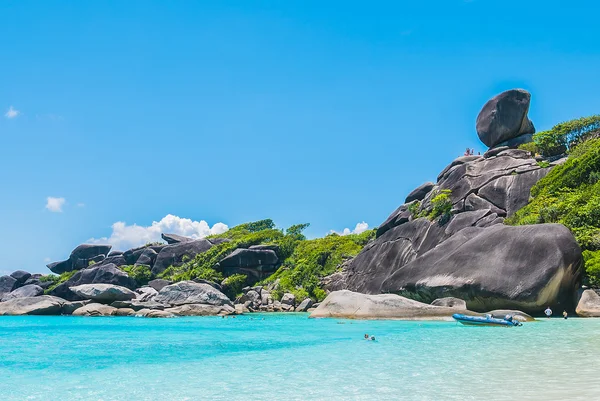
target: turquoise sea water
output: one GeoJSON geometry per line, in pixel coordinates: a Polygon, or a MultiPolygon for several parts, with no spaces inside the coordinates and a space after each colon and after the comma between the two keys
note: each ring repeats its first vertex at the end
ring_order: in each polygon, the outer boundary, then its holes
{"type": "Polygon", "coordinates": [[[528,324],[518,328],[468,327],[450,322],[365,321],[308,319],[306,314],[257,314],[234,318],[204,317],[168,319],[52,317],[0,317],[0,398],[5,401],[20,400],[375,400],[533,400],[598,399],[600,392],[600,319],[554,319],[528,324]],[[363,340],[364,333],[376,335],[377,342],[363,340]]]}

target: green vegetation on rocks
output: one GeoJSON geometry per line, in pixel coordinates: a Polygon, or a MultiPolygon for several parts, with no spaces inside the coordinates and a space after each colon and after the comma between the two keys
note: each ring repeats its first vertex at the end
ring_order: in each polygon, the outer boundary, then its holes
{"type": "Polygon", "coordinates": [[[339,270],[343,262],[357,255],[368,242],[375,237],[375,230],[369,230],[359,234],[352,234],[343,236],[333,233],[323,238],[299,241],[290,257],[286,258],[281,267],[271,276],[263,282],[264,285],[279,280],[278,284],[272,294],[275,299],[279,299],[286,292],[292,293],[300,300],[310,297],[318,301],[324,299],[326,295],[325,291],[321,288],[321,279],[339,270]]]}
{"type": "Polygon", "coordinates": [[[132,265],[128,266],[122,266],[118,268],[127,273],[129,277],[133,278],[140,287],[148,284],[149,281],[153,279],[153,275],[152,275],[150,267],[146,265],[132,265]]]}
{"type": "Polygon", "coordinates": [[[506,220],[507,224],[517,225],[549,223],[561,223],[569,228],[584,251],[588,283],[595,285],[600,285],[600,231],[600,139],[591,139],[579,144],[570,151],[570,156],[566,162],[555,167],[531,189],[532,199],[529,204],[506,220]]]}
{"type": "Polygon", "coordinates": [[[600,115],[592,115],[594,116],[584,117],[557,124],[549,130],[536,133],[533,137],[533,143],[522,144],[519,148],[534,153],[539,153],[545,156],[552,156],[559,155],[571,150],[581,143],[600,135],[600,115]]]}
{"type": "Polygon", "coordinates": [[[262,282],[263,286],[279,280],[273,291],[273,297],[278,300],[286,291],[295,294],[297,299],[311,298],[321,301],[326,295],[321,286],[321,278],[335,272],[345,260],[357,255],[367,242],[375,236],[375,230],[369,230],[360,234],[343,235],[331,234],[323,238],[307,240],[303,232],[310,224],[300,224],[294,225],[285,230],[276,228],[272,220],[267,219],[234,227],[225,233],[208,237],[209,240],[223,239],[225,242],[218,243],[207,251],[197,255],[192,259],[186,261],[179,267],[171,266],[158,277],[176,281],[202,279],[223,283],[228,296],[233,297],[240,294],[242,288],[248,284],[248,277],[243,274],[234,274],[225,278],[217,263],[239,248],[247,248],[253,245],[276,245],[277,255],[281,263],[277,271],[262,282]]]}

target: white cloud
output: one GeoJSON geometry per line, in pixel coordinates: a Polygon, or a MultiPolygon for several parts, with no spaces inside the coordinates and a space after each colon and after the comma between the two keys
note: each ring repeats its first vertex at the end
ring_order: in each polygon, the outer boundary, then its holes
{"type": "Polygon", "coordinates": [[[51,262],[51,258],[50,257],[46,257],[45,259],[44,257],[44,263],[49,263],[51,262]]]}
{"type": "Polygon", "coordinates": [[[63,212],[62,208],[66,202],[65,198],[59,197],[47,197],[47,203],[45,207],[50,211],[53,212],[63,212]]]}
{"type": "Polygon", "coordinates": [[[85,203],[80,203],[82,202],[78,203],[77,202],[77,207],[81,208],[84,207],[85,207],[85,203]]]}
{"type": "Polygon", "coordinates": [[[11,105],[5,115],[6,118],[11,119],[17,117],[20,113],[21,112],[13,108],[13,106],[11,105]]]}
{"type": "Polygon", "coordinates": [[[119,221],[112,225],[112,232],[110,236],[97,239],[93,238],[87,242],[94,243],[112,244],[115,249],[125,250],[146,244],[150,242],[161,241],[161,233],[171,233],[198,239],[214,234],[220,234],[228,230],[228,226],[222,223],[216,223],[211,228],[205,220],[195,221],[169,214],[157,222],[154,220],[150,226],[128,225],[124,222],[119,221]]]}
{"type": "Polygon", "coordinates": [[[329,234],[334,233],[340,235],[359,234],[365,231],[369,228],[369,226],[366,222],[362,221],[364,222],[357,223],[354,229],[352,231],[348,228],[344,228],[342,232],[338,232],[334,230],[330,230],[329,234]]]}

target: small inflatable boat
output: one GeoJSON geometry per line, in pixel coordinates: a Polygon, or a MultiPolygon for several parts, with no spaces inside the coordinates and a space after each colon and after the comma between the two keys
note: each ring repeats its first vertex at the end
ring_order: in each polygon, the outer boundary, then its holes
{"type": "Polygon", "coordinates": [[[512,316],[508,315],[503,319],[493,318],[491,315],[487,314],[484,316],[471,316],[460,314],[453,314],[453,318],[457,321],[464,325],[472,325],[495,326],[506,326],[508,327],[519,326],[523,325],[519,321],[513,320],[512,316]]]}

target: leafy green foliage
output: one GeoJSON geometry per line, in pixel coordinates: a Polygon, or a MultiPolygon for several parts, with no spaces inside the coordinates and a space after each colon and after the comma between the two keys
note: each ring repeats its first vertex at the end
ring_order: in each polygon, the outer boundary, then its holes
{"type": "Polygon", "coordinates": [[[546,168],[550,167],[550,163],[547,161],[544,160],[542,161],[537,162],[537,165],[542,168],[546,168]]]}
{"type": "Polygon", "coordinates": [[[294,225],[284,230],[277,229],[271,219],[239,225],[222,234],[212,236],[209,238],[225,238],[230,240],[213,246],[206,252],[196,255],[193,259],[187,260],[179,267],[172,266],[165,270],[159,277],[175,281],[188,280],[199,278],[222,283],[228,296],[233,298],[240,293],[243,286],[252,284],[245,274],[234,274],[225,278],[217,263],[238,248],[247,248],[253,245],[278,245],[278,257],[282,264],[278,270],[262,283],[267,284],[279,279],[279,285],[273,294],[275,298],[280,298],[284,292],[291,292],[299,299],[310,297],[316,300],[323,300],[327,294],[320,286],[321,278],[336,271],[344,260],[357,255],[367,242],[375,236],[375,230],[370,230],[363,233],[344,236],[333,234],[313,240],[307,240],[303,232],[309,225],[308,223],[294,225]]]}
{"type": "Polygon", "coordinates": [[[47,294],[59,285],[67,281],[71,278],[79,271],[75,270],[72,270],[74,271],[65,272],[57,276],[55,275],[51,275],[45,276],[47,281],[53,281],[53,284],[46,289],[45,292],[47,294]]]}
{"type": "Polygon", "coordinates": [[[242,290],[246,284],[248,279],[247,275],[243,274],[233,274],[223,280],[222,284],[225,294],[231,299],[235,298],[242,293],[242,290]]]}
{"type": "Polygon", "coordinates": [[[533,198],[530,203],[504,222],[515,225],[549,223],[560,223],[570,228],[578,242],[583,249],[592,251],[600,249],[600,181],[598,181],[600,169],[600,139],[593,139],[577,145],[566,162],[555,167],[531,189],[533,198]]]}
{"type": "Polygon", "coordinates": [[[286,292],[293,293],[299,301],[309,297],[320,301],[327,295],[321,287],[320,281],[324,276],[334,273],[344,261],[357,255],[370,239],[375,238],[375,230],[369,230],[359,234],[354,234],[343,236],[336,234],[330,234],[323,238],[300,241],[295,248],[291,256],[285,260],[283,264],[276,272],[263,282],[264,285],[279,279],[279,285],[272,293],[273,297],[278,299],[286,292]]]}
{"type": "Polygon", "coordinates": [[[530,152],[533,156],[540,153],[539,149],[538,148],[535,143],[536,142],[527,142],[529,143],[525,143],[518,146],[518,149],[523,150],[530,152]]]}
{"type": "Polygon", "coordinates": [[[557,124],[549,130],[536,133],[533,137],[535,147],[545,156],[549,156],[558,155],[563,153],[597,134],[600,129],[600,115],[595,115],[581,118],[557,124]]]}
{"type": "Polygon", "coordinates": [[[127,273],[130,277],[134,279],[139,286],[147,285],[149,281],[154,278],[152,273],[150,269],[147,265],[129,265],[127,266],[120,266],[119,269],[127,273]]]}
{"type": "Polygon", "coordinates": [[[256,225],[252,223],[248,223],[237,226],[225,233],[215,236],[211,238],[227,238],[231,240],[230,242],[225,242],[215,245],[207,251],[196,256],[179,267],[171,266],[158,276],[159,277],[175,281],[190,280],[197,278],[218,282],[222,281],[224,277],[221,272],[216,269],[218,262],[238,248],[247,248],[252,245],[276,243],[285,236],[280,229],[267,228],[257,231],[257,227],[272,227],[272,220],[263,220],[262,222],[271,222],[271,224],[264,224],[256,225]]]}
{"type": "Polygon", "coordinates": [[[583,251],[583,255],[585,263],[585,268],[587,276],[587,282],[588,284],[596,287],[600,286],[600,251],[583,251]]]}
{"type": "Polygon", "coordinates": [[[433,220],[440,217],[440,224],[445,224],[451,218],[452,203],[450,195],[451,195],[451,190],[445,189],[438,192],[431,200],[431,204],[432,208],[428,215],[429,219],[433,220]]]}

